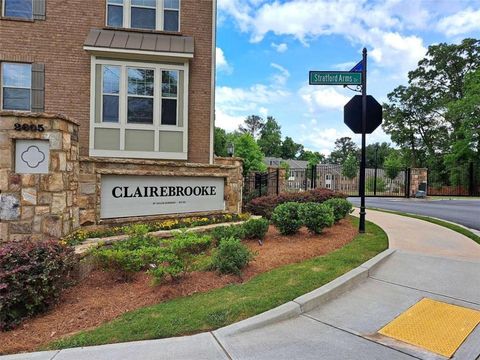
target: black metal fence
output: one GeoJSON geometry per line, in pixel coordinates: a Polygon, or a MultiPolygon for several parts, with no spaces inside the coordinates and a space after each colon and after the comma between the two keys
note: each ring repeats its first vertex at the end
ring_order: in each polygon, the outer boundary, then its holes
{"type": "Polygon", "coordinates": [[[441,176],[433,172],[429,172],[428,181],[428,190],[427,192],[429,196],[480,196],[480,167],[476,165],[472,162],[463,165],[459,165],[448,174],[448,176],[441,176]]]}
{"type": "MultiPolygon", "coordinates": [[[[318,187],[322,188],[326,188],[353,196],[359,196],[359,175],[358,171],[353,177],[349,174],[345,172],[342,165],[330,164],[318,164],[320,165],[303,169],[290,169],[289,175],[287,179],[286,187],[287,191],[304,191],[318,187]]],[[[366,196],[373,196],[404,197],[408,196],[410,186],[409,181],[410,177],[408,169],[397,171],[389,171],[379,168],[366,168],[366,196]]]]}
{"type": "Polygon", "coordinates": [[[243,196],[244,204],[248,203],[251,199],[262,196],[271,195],[278,195],[280,192],[280,173],[279,169],[275,169],[277,170],[266,173],[253,172],[247,175],[244,179],[244,183],[243,196]]]}

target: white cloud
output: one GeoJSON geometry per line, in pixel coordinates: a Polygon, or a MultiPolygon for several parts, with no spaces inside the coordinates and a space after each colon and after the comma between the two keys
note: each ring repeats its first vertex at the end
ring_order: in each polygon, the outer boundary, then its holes
{"type": "Polygon", "coordinates": [[[357,63],[353,61],[348,61],[350,62],[345,62],[332,65],[332,67],[333,69],[342,70],[348,71],[356,65],[357,63]]]}
{"type": "Polygon", "coordinates": [[[333,87],[329,87],[321,86],[323,87],[303,86],[298,92],[301,98],[307,105],[310,113],[315,113],[319,110],[343,110],[344,105],[351,99],[347,96],[341,93],[333,87]]]}
{"type": "Polygon", "coordinates": [[[277,64],[273,63],[271,65],[276,71],[271,77],[271,82],[267,84],[258,83],[246,88],[236,88],[225,86],[220,86],[216,88],[216,125],[230,131],[236,129],[248,115],[255,114],[259,114],[265,117],[269,112],[268,107],[273,105],[282,103],[291,96],[285,85],[290,75],[287,69],[277,64]]]}
{"type": "Polygon", "coordinates": [[[480,30],[480,9],[476,11],[470,8],[460,11],[452,15],[442,18],[438,23],[437,29],[448,36],[454,36],[467,33],[473,31],[480,30]]]}
{"type": "Polygon", "coordinates": [[[288,45],[285,43],[275,44],[277,43],[272,42],[271,45],[278,53],[283,53],[287,51],[288,49],[288,45]]]}
{"type": "Polygon", "coordinates": [[[226,58],[222,49],[217,47],[216,50],[216,68],[218,72],[222,71],[226,73],[231,73],[233,70],[231,66],[228,62],[226,58]]]}
{"type": "MultiPolygon", "coordinates": [[[[290,36],[298,40],[307,46],[311,40],[319,36],[330,35],[340,35],[352,42],[356,46],[366,46],[371,49],[372,59],[381,66],[389,67],[400,73],[405,73],[415,67],[417,63],[425,54],[426,50],[420,37],[400,34],[404,28],[418,28],[426,26],[430,18],[429,12],[416,2],[405,0],[387,0],[383,2],[371,2],[364,0],[317,0],[275,1],[268,3],[261,1],[259,5],[255,6],[252,1],[223,0],[225,4],[220,7],[226,14],[234,19],[242,31],[250,33],[252,42],[261,42],[268,33],[272,33],[278,36],[290,36]],[[239,8],[244,9],[239,15],[239,8]]],[[[273,48],[278,44],[272,43],[273,48]]]]}
{"type": "Polygon", "coordinates": [[[352,133],[348,129],[344,131],[340,131],[335,128],[323,128],[311,126],[307,126],[307,127],[304,131],[303,129],[300,138],[301,143],[314,150],[319,149],[320,152],[325,155],[329,155],[332,150],[333,150],[335,141],[336,139],[347,136],[353,138],[352,133]]]}

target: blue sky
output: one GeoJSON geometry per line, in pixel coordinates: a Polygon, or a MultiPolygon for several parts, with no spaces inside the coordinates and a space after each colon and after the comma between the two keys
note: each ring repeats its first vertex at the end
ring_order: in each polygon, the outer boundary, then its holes
{"type": "MultiPolygon", "coordinates": [[[[327,154],[333,149],[335,139],[348,135],[359,144],[360,135],[354,135],[343,123],[343,106],[355,93],[338,86],[308,86],[308,70],[348,70],[361,59],[362,48],[366,47],[369,53],[368,74],[368,93],[381,102],[386,101],[388,95],[396,86],[407,83],[407,75],[425,55],[429,45],[442,42],[455,43],[466,37],[480,37],[480,0],[387,0],[381,1],[349,0],[218,0],[217,59],[216,125],[230,131],[235,130],[247,115],[274,116],[281,125],[283,136],[289,136],[309,149],[327,154]]],[[[387,135],[379,128],[375,133],[367,137],[367,142],[390,141],[387,135]]]]}

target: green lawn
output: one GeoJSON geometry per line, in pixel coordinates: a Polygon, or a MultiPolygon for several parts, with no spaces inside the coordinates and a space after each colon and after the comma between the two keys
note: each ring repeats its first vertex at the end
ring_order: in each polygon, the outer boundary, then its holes
{"type": "MultiPolygon", "coordinates": [[[[367,233],[359,235],[350,243],[335,252],[299,263],[284,266],[256,276],[246,283],[232,285],[208,292],[180,298],[126,313],[117,319],[92,330],[83,332],[53,343],[45,348],[55,349],[170,337],[191,334],[215,329],[258,314],[292,300],[325,284],[356,267],[389,247],[386,234],[377,225],[367,222],[367,233]]],[[[349,217],[354,226],[358,226],[358,219],[349,217]]]]}
{"type": "Polygon", "coordinates": [[[480,245],[480,237],[475,234],[467,229],[461,226],[445,221],[435,218],[431,218],[431,217],[414,214],[407,213],[396,211],[381,209],[375,208],[371,209],[374,210],[404,216],[418,219],[433,223],[450,229],[463,235],[471,239],[480,245]]]}

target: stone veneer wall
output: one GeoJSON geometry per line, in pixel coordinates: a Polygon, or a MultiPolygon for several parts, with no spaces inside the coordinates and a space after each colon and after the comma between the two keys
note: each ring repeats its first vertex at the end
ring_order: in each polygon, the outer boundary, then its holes
{"type": "Polygon", "coordinates": [[[420,184],[425,182],[426,183],[427,183],[428,175],[428,170],[425,168],[411,168],[410,179],[410,196],[414,197],[416,193],[419,189],[420,184]]]}
{"type": "Polygon", "coordinates": [[[170,218],[178,216],[204,215],[208,213],[201,213],[154,215],[147,217],[135,217],[101,220],[100,215],[101,175],[133,175],[156,176],[190,176],[223,177],[225,181],[225,196],[226,206],[225,213],[240,213],[242,208],[242,188],[243,184],[242,169],[242,160],[238,158],[216,158],[214,165],[204,164],[194,164],[178,162],[168,162],[153,160],[125,159],[97,158],[81,157],[80,165],[78,204],[80,209],[80,226],[86,226],[113,223],[121,223],[170,218]]]}
{"type": "Polygon", "coordinates": [[[79,169],[78,124],[63,116],[50,114],[22,113],[2,111],[0,115],[0,242],[12,241],[39,240],[50,238],[60,238],[79,226],[79,210],[76,203],[79,169]],[[48,140],[50,145],[50,161],[48,174],[15,174],[15,143],[16,139],[29,140],[48,140]],[[43,124],[45,132],[15,131],[15,123],[33,125],[43,124]]]}

